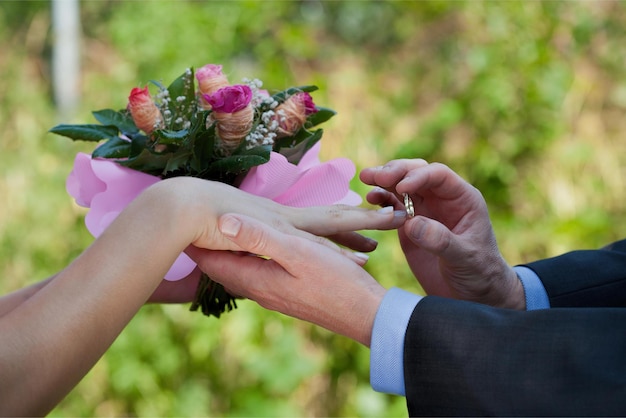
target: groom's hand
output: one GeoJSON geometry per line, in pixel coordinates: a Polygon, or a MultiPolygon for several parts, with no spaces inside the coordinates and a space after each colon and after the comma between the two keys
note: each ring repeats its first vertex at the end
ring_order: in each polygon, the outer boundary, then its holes
{"type": "Polygon", "coordinates": [[[220,217],[218,224],[221,233],[248,254],[259,254],[255,256],[239,253],[199,250],[188,252],[202,270],[232,293],[255,301],[266,308],[319,325],[331,331],[345,335],[369,347],[374,318],[385,291],[360,265],[364,263],[363,255],[350,255],[325,239],[319,238],[310,239],[282,232],[252,218],[241,215],[227,214],[220,217]]]}
{"type": "Polygon", "coordinates": [[[401,198],[406,192],[413,201],[415,217],[408,219],[399,232],[400,242],[410,267],[424,289],[429,294],[474,301],[501,307],[524,309],[525,305],[523,289],[513,270],[500,254],[485,200],[480,192],[447,166],[417,159],[413,160],[394,160],[384,166],[365,169],[360,173],[361,181],[379,187],[369,193],[367,198],[370,203],[386,206],[394,205],[396,209],[403,207],[401,198]]]}

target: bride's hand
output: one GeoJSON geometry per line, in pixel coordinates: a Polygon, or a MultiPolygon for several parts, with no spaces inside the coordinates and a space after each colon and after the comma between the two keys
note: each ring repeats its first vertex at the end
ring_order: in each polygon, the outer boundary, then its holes
{"type": "Polygon", "coordinates": [[[284,206],[266,198],[255,196],[225,184],[188,177],[180,177],[166,180],[154,186],[162,199],[175,200],[177,205],[185,214],[178,218],[186,220],[187,225],[193,232],[194,236],[191,242],[195,247],[217,250],[239,250],[232,241],[225,239],[217,228],[217,218],[226,213],[237,213],[249,216],[259,220],[282,232],[315,240],[319,237],[328,237],[338,244],[346,246],[356,251],[365,252],[375,250],[377,243],[372,239],[361,235],[354,231],[369,229],[378,229],[383,230],[399,228],[405,221],[405,211],[395,211],[390,207],[378,211],[344,205],[338,205],[302,208],[284,206]]]}

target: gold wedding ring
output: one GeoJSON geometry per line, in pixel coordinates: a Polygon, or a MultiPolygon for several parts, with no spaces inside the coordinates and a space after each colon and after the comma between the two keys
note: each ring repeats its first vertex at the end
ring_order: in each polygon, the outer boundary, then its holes
{"type": "Polygon", "coordinates": [[[415,216],[413,200],[409,197],[408,193],[404,193],[403,192],[405,209],[408,217],[411,218],[415,216]]]}

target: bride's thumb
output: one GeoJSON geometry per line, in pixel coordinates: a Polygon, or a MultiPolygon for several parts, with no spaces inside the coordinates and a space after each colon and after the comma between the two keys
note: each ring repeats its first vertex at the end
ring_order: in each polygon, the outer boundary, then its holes
{"type": "Polygon", "coordinates": [[[406,235],[409,240],[420,248],[437,255],[443,255],[443,253],[450,249],[454,237],[452,232],[445,226],[439,222],[429,218],[421,216],[418,216],[406,222],[404,226],[406,235]]]}

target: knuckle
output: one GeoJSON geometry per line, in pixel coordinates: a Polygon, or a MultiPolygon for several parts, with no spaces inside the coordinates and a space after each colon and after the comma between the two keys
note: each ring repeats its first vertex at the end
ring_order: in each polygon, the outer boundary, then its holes
{"type": "Polygon", "coordinates": [[[348,205],[338,204],[339,205],[334,205],[327,208],[326,213],[326,215],[332,219],[339,219],[343,218],[344,214],[348,211],[350,207],[348,205]]]}
{"type": "Polygon", "coordinates": [[[285,229],[285,223],[281,218],[275,217],[276,218],[272,218],[269,223],[271,227],[277,230],[282,231],[285,229]]]}
{"type": "Polygon", "coordinates": [[[312,238],[313,242],[331,248],[336,249],[340,248],[330,240],[328,238],[314,235],[312,238]]]}
{"type": "Polygon", "coordinates": [[[245,238],[246,244],[249,250],[253,252],[258,254],[262,254],[266,251],[267,247],[268,239],[266,232],[258,229],[254,229],[249,232],[245,238]]]}

